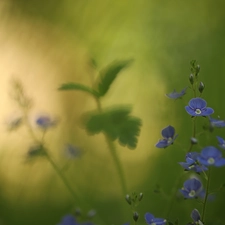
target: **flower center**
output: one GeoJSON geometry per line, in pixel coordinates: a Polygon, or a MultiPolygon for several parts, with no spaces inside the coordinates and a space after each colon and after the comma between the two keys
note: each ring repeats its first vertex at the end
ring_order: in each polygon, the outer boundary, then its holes
{"type": "Polygon", "coordinates": [[[150,224],[152,225],[157,225],[157,224],[153,222],[153,223],[150,224]]]}
{"type": "Polygon", "coordinates": [[[214,158],[210,158],[206,161],[211,165],[215,163],[215,162],[214,158]]]}
{"type": "Polygon", "coordinates": [[[200,109],[196,109],[195,112],[197,114],[201,114],[201,110],[200,109]]]}
{"type": "Polygon", "coordinates": [[[197,193],[193,190],[191,190],[189,194],[190,197],[194,197],[196,194],[197,193]]]}
{"type": "Polygon", "coordinates": [[[172,144],[173,142],[173,140],[170,136],[167,140],[167,144],[172,144]]]}

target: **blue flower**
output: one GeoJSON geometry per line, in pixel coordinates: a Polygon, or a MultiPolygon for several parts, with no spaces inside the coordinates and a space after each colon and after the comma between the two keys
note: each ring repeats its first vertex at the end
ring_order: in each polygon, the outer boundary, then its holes
{"type": "Polygon", "coordinates": [[[174,127],[173,127],[169,125],[170,126],[168,126],[162,130],[161,135],[162,133],[163,139],[159,140],[159,141],[155,146],[158,148],[165,148],[172,144],[173,144],[174,140],[176,139],[178,135],[175,135],[175,131],[174,127]]]}
{"type": "Polygon", "coordinates": [[[145,216],[145,220],[148,225],[164,225],[166,224],[166,220],[161,218],[155,218],[152,214],[148,213],[146,213],[145,216]]]}
{"type": "Polygon", "coordinates": [[[183,194],[184,198],[192,198],[203,197],[203,196],[205,193],[203,189],[202,184],[198,179],[194,178],[188,180],[186,180],[183,185],[183,188],[179,190],[183,194]]]}
{"type": "Polygon", "coordinates": [[[193,152],[189,152],[186,156],[186,162],[179,162],[179,163],[185,170],[189,171],[191,170],[197,172],[195,173],[199,173],[203,171],[208,170],[208,168],[206,166],[202,165],[200,165],[197,159],[200,154],[201,153],[193,152]]]}
{"type": "Polygon", "coordinates": [[[218,142],[220,143],[218,143],[221,148],[224,149],[225,149],[225,140],[222,138],[218,136],[217,135],[218,142]]]}
{"type": "Polygon", "coordinates": [[[52,119],[53,118],[51,118],[47,116],[41,116],[37,118],[36,123],[40,128],[46,130],[48,128],[55,126],[57,123],[57,121],[52,119]]]}
{"type": "Polygon", "coordinates": [[[180,98],[187,93],[186,92],[187,87],[186,87],[180,92],[176,92],[175,88],[174,91],[172,93],[166,94],[167,97],[172,99],[176,99],[180,98]]]}
{"type": "Polygon", "coordinates": [[[79,147],[69,144],[67,144],[65,148],[65,151],[66,157],[71,158],[71,159],[80,157],[82,153],[81,149],[79,147]]]}
{"type": "Polygon", "coordinates": [[[209,116],[210,125],[213,127],[219,127],[217,128],[225,127],[225,121],[224,120],[220,120],[212,118],[209,116]]]}
{"type": "Polygon", "coordinates": [[[194,98],[189,101],[189,105],[187,106],[185,106],[185,108],[188,114],[190,114],[192,116],[208,116],[215,112],[214,111],[212,108],[208,107],[205,106],[207,106],[207,102],[203,99],[198,97],[196,98],[194,98]]]}
{"type": "Polygon", "coordinates": [[[191,213],[191,215],[190,215],[194,222],[194,224],[199,225],[203,225],[203,223],[201,221],[200,214],[198,210],[196,209],[194,209],[191,213]]]}
{"type": "Polygon", "coordinates": [[[208,146],[203,149],[201,153],[198,157],[198,161],[203,165],[208,166],[213,165],[217,167],[220,167],[225,165],[225,158],[222,158],[222,153],[216,148],[212,146],[208,146]]]}
{"type": "Polygon", "coordinates": [[[67,216],[64,216],[61,222],[62,223],[56,224],[59,225],[78,225],[78,223],[76,221],[74,216],[70,215],[65,215],[67,216]]]}

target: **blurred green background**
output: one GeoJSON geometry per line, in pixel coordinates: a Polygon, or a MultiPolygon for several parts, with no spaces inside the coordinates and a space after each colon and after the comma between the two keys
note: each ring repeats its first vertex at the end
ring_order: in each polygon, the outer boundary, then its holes
{"type": "MultiPolygon", "coordinates": [[[[90,85],[97,75],[99,70],[116,59],[134,59],[134,63],[121,73],[102,102],[103,107],[119,104],[133,105],[133,115],[141,118],[143,123],[137,148],[132,150],[122,147],[116,142],[117,149],[123,166],[129,191],[144,192],[144,197],[138,208],[140,215],[139,224],[144,224],[144,212],[151,212],[157,217],[167,217],[170,208],[169,219],[173,221],[178,217],[183,225],[190,220],[190,212],[194,208],[201,210],[201,206],[194,201],[176,200],[171,209],[171,203],[166,199],[171,197],[173,187],[182,170],[177,162],[184,161],[184,151],[188,147],[192,129],[191,119],[183,109],[193,95],[189,89],[183,100],[174,101],[165,97],[165,93],[171,93],[175,88],[178,92],[188,85],[188,79],[190,72],[190,61],[195,58],[201,66],[200,80],[206,85],[203,97],[215,111],[214,115],[224,119],[225,112],[223,92],[225,77],[225,31],[224,26],[225,16],[224,11],[225,3],[221,0],[215,2],[207,0],[191,1],[111,0],[29,0],[12,0],[0,3],[1,18],[0,25],[0,84],[0,117],[3,121],[1,125],[0,150],[1,157],[0,170],[0,224],[11,225],[29,224],[38,225],[57,224],[64,215],[72,212],[77,207],[86,212],[91,209],[95,209],[97,214],[93,221],[97,224],[122,224],[132,220],[132,214],[125,200],[120,187],[118,175],[102,135],[90,136],[81,128],[80,119],[83,113],[96,108],[96,102],[86,94],[79,92],[58,92],[57,88],[63,83],[71,81],[90,85]],[[29,118],[31,122],[41,113],[46,112],[58,117],[60,122],[56,128],[49,131],[46,137],[46,144],[57,162],[62,165],[67,162],[62,154],[64,143],[71,143],[84,149],[85,153],[82,157],[71,162],[67,174],[68,179],[82,201],[78,203],[74,202],[66,188],[47,161],[40,159],[26,164],[24,159],[32,141],[25,127],[15,132],[7,132],[6,127],[7,118],[18,113],[18,108],[10,97],[11,89],[10,83],[13,78],[20,79],[27,94],[34,102],[29,118]],[[175,144],[165,149],[157,149],[153,146],[161,137],[161,129],[169,125],[174,126],[179,136],[175,144]],[[167,195],[153,193],[157,183],[167,195]],[[92,57],[97,62],[97,68],[90,67],[92,57]]],[[[216,201],[208,203],[206,219],[210,221],[225,221],[223,206],[225,195],[223,191],[216,195],[216,201]]],[[[217,145],[215,135],[225,136],[223,128],[201,136],[200,145],[194,149],[200,151],[202,146],[217,145]]],[[[218,187],[224,180],[224,169],[214,168],[212,188],[218,187]]],[[[198,132],[206,121],[201,117],[198,121],[198,132]]],[[[188,176],[180,179],[180,188],[188,176]]]]}

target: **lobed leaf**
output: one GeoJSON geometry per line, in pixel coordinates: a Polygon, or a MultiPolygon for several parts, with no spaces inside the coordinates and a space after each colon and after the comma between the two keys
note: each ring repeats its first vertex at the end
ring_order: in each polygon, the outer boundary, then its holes
{"type": "Polygon", "coordinates": [[[140,119],[129,115],[131,111],[131,108],[125,107],[119,108],[113,108],[100,113],[98,112],[90,113],[85,117],[84,124],[87,131],[89,133],[92,135],[102,132],[109,136],[112,140],[114,140],[118,139],[119,143],[123,146],[127,146],[128,148],[132,149],[136,148],[140,131],[140,128],[142,124],[140,119]]]}

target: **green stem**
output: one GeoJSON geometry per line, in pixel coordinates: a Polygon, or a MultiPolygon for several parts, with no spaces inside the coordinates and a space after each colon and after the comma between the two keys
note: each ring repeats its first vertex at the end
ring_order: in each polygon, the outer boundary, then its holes
{"type": "Polygon", "coordinates": [[[121,185],[122,190],[124,195],[128,194],[127,193],[127,189],[126,185],[125,178],[121,163],[116,151],[115,145],[114,144],[107,135],[105,135],[106,141],[107,143],[112,157],[115,165],[117,169],[121,185]]]}
{"type": "Polygon", "coordinates": [[[206,209],[207,201],[209,193],[210,180],[211,168],[209,168],[208,173],[208,177],[206,185],[206,192],[203,204],[202,215],[202,222],[204,222],[204,220],[206,209]]]}
{"type": "MultiPolygon", "coordinates": [[[[116,148],[113,142],[112,142],[107,134],[105,134],[106,143],[107,143],[109,149],[114,162],[116,168],[118,173],[122,190],[124,196],[125,195],[127,194],[127,187],[126,185],[124,172],[119,158],[117,153],[116,148]]],[[[95,98],[97,105],[98,111],[101,112],[102,110],[101,103],[99,99],[100,98],[95,98]]]]}
{"type": "MultiPolygon", "coordinates": [[[[196,136],[196,118],[198,117],[194,117],[193,120],[193,124],[192,137],[195,138],[196,136]]],[[[191,142],[190,147],[189,146],[188,152],[192,152],[191,151],[194,144],[191,142]]]]}
{"type": "Polygon", "coordinates": [[[79,198],[75,192],[71,187],[69,183],[63,173],[59,168],[57,165],[46,151],[46,158],[53,168],[57,174],[61,179],[66,187],[73,197],[75,201],[76,203],[76,201],[79,202],[77,205],[79,205],[80,202],[79,198]]]}

